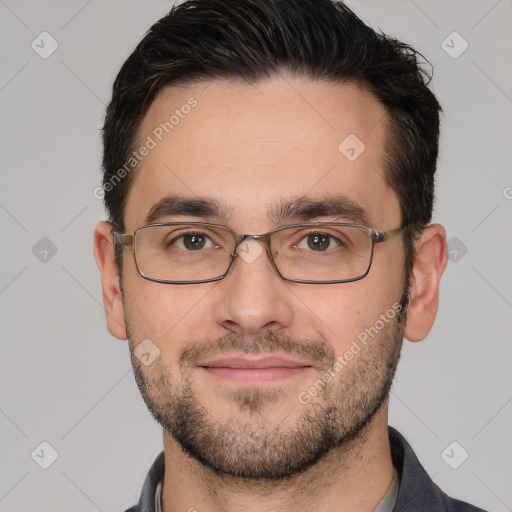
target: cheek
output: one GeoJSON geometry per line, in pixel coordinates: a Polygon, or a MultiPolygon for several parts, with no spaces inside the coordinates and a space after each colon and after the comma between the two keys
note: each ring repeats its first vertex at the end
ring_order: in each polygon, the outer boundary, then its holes
{"type": "Polygon", "coordinates": [[[360,333],[380,322],[382,314],[388,319],[396,314],[396,309],[402,295],[403,284],[402,267],[390,260],[380,267],[373,268],[368,276],[361,280],[350,283],[334,284],[312,290],[304,288],[296,288],[294,292],[304,306],[304,315],[300,315],[302,319],[302,326],[298,330],[298,334],[311,332],[312,324],[316,326],[316,330],[332,347],[338,353],[343,352],[360,333]]]}
{"type": "Polygon", "coordinates": [[[205,298],[210,290],[206,285],[201,289],[192,285],[176,286],[152,282],[141,278],[138,274],[134,277],[127,279],[125,285],[125,304],[130,333],[135,344],[148,338],[157,345],[162,353],[177,353],[181,347],[181,340],[203,333],[197,329],[205,327],[205,298]]]}

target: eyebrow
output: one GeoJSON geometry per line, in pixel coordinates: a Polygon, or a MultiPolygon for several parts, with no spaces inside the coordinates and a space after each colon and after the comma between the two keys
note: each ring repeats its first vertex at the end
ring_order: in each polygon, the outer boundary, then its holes
{"type": "Polygon", "coordinates": [[[329,196],[314,199],[304,196],[288,201],[283,201],[277,206],[268,211],[269,217],[277,224],[293,219],[308,221],[311,220],[328,217],[339,221],[367,225],[369,221],[368,214],[364,208],[354,201],[343,195],[329,195],[329,196]]]}
{"type": "Polygon", "coordinates": [[[193,198],[175,194],[166,196],[157,202],[149,211],[145,219],[145,224],[151,224],[159,221],[166,217],[173,216],[213,217],[221,219],[227,219],[230,215],[230,211],[227,206],[212,198],[198,197],[193,198]]]}
{"type": "MultiPolygon", "coordinates": [[[[287,221],[310,221],[321,218],[329,218],[337,221],[368,225],[369,221],[367,211],[354,201],[343,195],[330,195],[326,197],[314,198],[303,196],[282,201],[267,210],[268,217],[276,224],[281,224],[287,221]]],[[[183,216],[190,216],[200,218],[213,217],[219,220],[226,220],[231,216],[232,210],[225,204],[215,199],[207,197],[191,197],[175,194],[166,196],[157,202],[149,211],[144,221],[146,225],[163,221],[166,217],[183,216]]]]}

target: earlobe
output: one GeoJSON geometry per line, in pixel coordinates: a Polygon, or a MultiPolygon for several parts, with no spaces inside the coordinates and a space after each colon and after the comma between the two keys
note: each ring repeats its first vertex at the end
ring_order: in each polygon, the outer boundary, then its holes
{"type": "Polygon", "coordinates": [[[439,289],[440,281],[448,260],[447,254],[446,235],[444,227],[438,224],[432,224],[423,230],[420,238],[415,242],[416,256],[410,282],[410,296],[404,338],[414,342],[423,340],[429,333],[436,317],[439,298],[439,289]]]}
{"type": "Polygon", "coordinates": [[[122,293],[120,287],[119,274],[114,259],[114,247],[112,235],[112,225],[107,222],[99,222],[96,227],[94,233],[94,256],[100,272],[101,279],[103,300],[107,326],[110,333],[116,338],[122,340],[127,339],[126,325],[125,323],[122,293]]]}

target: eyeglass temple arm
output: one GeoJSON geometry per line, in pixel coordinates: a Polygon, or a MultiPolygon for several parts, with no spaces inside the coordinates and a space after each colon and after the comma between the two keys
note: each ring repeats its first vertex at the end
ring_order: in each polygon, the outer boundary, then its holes
{"type": "Polygon", "coordinates": [[[389,238],[398,234],[407,227],[410,225],[404,225],[404,226],[391,230],[384,232],[379,232],[375,230],[373,230],[372,235],[374,243],[378,243],[383,242],[389,238]]]}
{"type": "Polygon", "coordinates": [[[114,244],[118,244],[124,246],[133,246],[134,237],[133,235],[123,234],[116,232],[112,232],[114,240],[114,244]]]}

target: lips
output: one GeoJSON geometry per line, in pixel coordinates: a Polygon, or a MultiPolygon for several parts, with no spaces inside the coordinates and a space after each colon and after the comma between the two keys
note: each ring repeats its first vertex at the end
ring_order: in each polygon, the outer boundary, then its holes
{"type": "Polygon", "coordinates": [[[263,382],[269,382],[303,373],[311,369],[311,365],[307,363],[279,357],[268,357],[253,359],[242,357],[228,357],[202,363],[199,367],[203,369],[209,374],[213,376],[240,382],[250,382],[254,383],[263,382]]]}
{"type": "Polygon", "coordinates": [[[214,368],[222,367],[233,368],[243,368],[250,369],[274,367],[295,368],[309,366],[308,364],[284,358],[276,357],[267,357],[256,359],[250,359],[238,357],[230,357],[228,358],[223,358],[208,362],[199,366],[214,368]]]}

